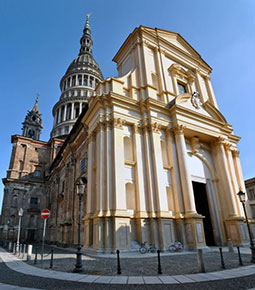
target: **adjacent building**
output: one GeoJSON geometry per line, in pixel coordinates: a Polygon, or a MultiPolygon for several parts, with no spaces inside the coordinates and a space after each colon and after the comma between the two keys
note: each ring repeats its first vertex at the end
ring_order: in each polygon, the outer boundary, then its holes
{"type": "MultiPolygon", "coordinates": [[[[65,246],[74,246],[77,242],[78,198],[76,192],[76,183],[86,176],[87,182],[82,204],[82,237],[83,249],[98,252],[111,252],[117,249],[136,249],[140,243],[146,241],[165,251],[174,241],[179,240],[189,249],[214,245],[224,245],[229,238],[235,244],[243,244],[249,241],[244,222],[244,213],[236,194],[240,189],[245,190],[237,145],[241,137],[234,135],[232,127],[219,110],[210,80],[211,67],[205,62],[194,48],[177,33],[155,28],[140,26],[130,34],[113,59],[117,63],[118,77],[104,80],[101,71],[92,54],[92,41],[88,16],[80,43],[81,43],[80,55],[72,62],[60,83],[61,97],[53,109],[54,123],[49,142],[42,142],[33,138],[37,133],[23,136],[13,135],[14,151],[5,182],[5,192],[2,222],[3,226],[11,219],[7,208],[14,202],[15,192],[24,199],[26,204],[31,204],[34,188],[41,186],[43,204],[52,211],[48,222],[47,241],[65,246]],[[42,158],[29,156],[23,161],[25,155],[22,143],[33,148],[33,152],[42,158]],[[37,170],[45,174],[37,183],[33,181],[37,170]],[[25,174],[24,187],[15,190],[16,184],[20,184],[25,174]],[[29,170],[22,167],[26,160],[30,165],[29,170]],[[37,160],[32,167],[31,160],[37,160]]],[[[29,210],[25,209],[25,215],[30,217],[29,210]]],[[[25,132],[31,132],[31,128],[25,132]]]]}

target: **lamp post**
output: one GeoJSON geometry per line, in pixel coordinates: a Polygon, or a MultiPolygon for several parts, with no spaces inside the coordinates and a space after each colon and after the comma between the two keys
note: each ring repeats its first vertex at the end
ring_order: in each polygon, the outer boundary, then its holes
{"type": "Polygon", "coordinates": [[[84,193],[85,186],[83,182],[80,181],[76,183],[77,193],[79,197],[79,202],[78,221],[78,241],[76,263],[75,267],[73,271],[74,272],[78,273],[83,271],[82,265],[82,261],[81,244],[81,200],[84,193]]]}
{"type": "Polygon", "coordinates": [[[241,203],[242,203],[244,211],[246,221],[249,235],[250,242],[251,256],[251,262],[254,263],[255,263],[255,249],[254,244],[252,238],[251,232],[248,220],[248,218],[245,206],[245,193],[240,190],[237,194],[239,198],[241,203]]]}
{"type": "Polygon", "coordinates": [[[20,242],[19,244],[20,237],[21,225],[21,219],[23,215],[23,210],[24,209],[20,208],[18,213],[19,219],[18,231],[17,238],[16,249],[16,253],[20,252],[19,251],[20,242]]]}

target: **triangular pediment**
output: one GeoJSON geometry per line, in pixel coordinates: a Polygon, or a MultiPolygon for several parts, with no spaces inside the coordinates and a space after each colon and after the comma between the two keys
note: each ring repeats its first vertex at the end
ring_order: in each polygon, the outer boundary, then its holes
{"type": "Polygon", "coordinates": [[[203,103],[201,101],[199,95],[194,95],[187,93],[178,96],[171,102],[169,104],[169,108],[171,108],[176,105],[184,108],[190,110],[188,111],[193,111],[197,114],[201,114],[202,115],[223,123],[227,123],[225,117],[221,114],[219,110],[210,103],[207,101],[203,103]]]}
{"type": "Polygon", "coordinates": [[[143,30],[149,33],[159,37],[160,40],[166,41],[172,45],[180,49],[185,53],[190,55],[193,57],[201,59],[206,65],[207,66],[210,68],[210,66],[202,59],[200,54],[183,38],[180,34],[162,29],[146,27],[142,26],[143,30]]]}

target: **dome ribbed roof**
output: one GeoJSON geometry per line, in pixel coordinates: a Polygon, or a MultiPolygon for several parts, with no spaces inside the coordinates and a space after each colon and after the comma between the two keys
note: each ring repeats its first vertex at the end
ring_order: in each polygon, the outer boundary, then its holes
{"type": "Polygon", "coordinates": [[[81,55],[80,55],[76,58],[73,61],[68,68],[66,72],[66,74],[77,72],[81,72],[81,70],[89,69],[93,69],[98,73],[98,77],[103,80],[103,76],[98,64],[95,60],[91,54],[83,54],[81,55]]]}

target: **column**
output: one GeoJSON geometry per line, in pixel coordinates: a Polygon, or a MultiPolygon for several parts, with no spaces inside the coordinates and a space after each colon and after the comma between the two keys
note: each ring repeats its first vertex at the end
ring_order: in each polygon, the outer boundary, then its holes
{"type": "Polygon", "coordinates": [[[175,215],[179,217],[184,211],[183,200],[179,184],[180,182],[177,165],[176,152],[175,148],[174,139],[173,133],[168,131],[167,129],[166,134],[167,149],[168,151],[169,160],[171,167],[170,173],[171,175],[171,180],[173,189],[175,208],[175,215]]]}
{"type": "Polygon", "coordinates": [[[67,105],[65,105],[64,108],[64,116],[63,121],[66,121],[66,117],[67,105]]]}
{"type": "Polygon", "coordinates": [[[94,169],[93,170],[94,162],[93,158],[94,156],[94,147],[95,149],[94,143],[94,139],[93,134],[90,134],[88,137],[88,166],[87,170],[88,174],[87,195],[87,214],[89,214],[93,213],[92,204],[92,195],[94,194],[93,191],[93,184],[96,182],[93,180],[94,172],[93,173],[94,169]]]}
{"type": "Polygon", "coordinates": [[[115,184],[114,185],[114,196],[113,198],[115,202],[115,207],[114,209],[118,210],[122,209],[126,210],[126,197],[125,193],[124,172],[124,149],[123,138],[122,127],[124,122],[125,121],[119,118],[115,118],[114,120],[113,139],[113,146],[114,162],[113,166],[114,174],[113,179],[115,184]]]}
{"type": "Polygon", "coordinates": [[[238,215],[237,208],[234,196],[233,189],[230,178],[228,165],[227,163],[226,154],[224,146],[225,141],[221,136],[220,138],[219,136],[217,144],[216,142],[217,150],[217,154],[219,159],[220,165],[220,169],[222,177],[222,182],[226,197],[230,216],[236,216],[238,215]]]}
{"type": "Polygon", "coordinates": [[[82,102],[80,102],[79,105],[79,116],[81,114],[82,110],[82,102]]]}
{"type": "Polygon", "coordinates": [[[71,120],[75,119],[74,118],[74,103],[72,103],[71,106],[71,120]]]}
{"type": "Polygon", "coordinates": [[[206,86],[210,100],[213,106],[214,105],[217,109],[218,107],[214,93],[212,87],[210,80],[210,77],[208,76],[206,76],[204,77],[206,86]]]}
{"type": "Polygon", "coordinates": [[[54,118],[53,127],[56,125],[57,121],[57,113],[55,113],[54,118]]]}
{"type": "Polygon", "coordinates": [[[105,158],[105,164],[106,162],[105,169],[106,181],[105,200],[105,206],[106,210],[109,210],[113,208],[113,198],[112,194],[113,188],[112,166],[113,162],[112,161],[112,129],[110,119],[106,119],[105,124],[106,122],[105,142],[105,153],[106,151],[105,158]]]}
{"type": "Polygon", "coordinates": [[[58,112],[58,123],[62,122],[61,121],[61,107],[59,107],[58,112]]]}
{"type": "Polygon", "coordinates": [[[185,214],[189,214],[196,213],[195,201],[194,199],[192,183],[190,178],[190,174],[188,168],[186,157],[187,152],[186,147],[184,133],[184,126],[182,125],[177,125],[174,129],[175,136],[176,140],[176,144],[178,161],[180,172],[181,183],[183,195],[185,211],[185,214]]]}
{"type": "Polygon", "coordinates": [[[200,77],[201,79],[200,73],[197,69],[196,72],[196,81],[198,92],[200,96],[201,102],[204,103],[204,99],[203,94],[200,83],[200,77]]]}
{"type": "Polygon", "coordinates": [[[105,127],[103,123],[99,123],[97,130],[97,135],[96,140],[97,144],[96,147],[97,151],[96,156],[96,161],[97,173],[96,177],[97,191],[97,205],[96,210],[100,212],[100,211],[104,210],[104,194],[105,184],[104,175],[105,159],[104,161],[105,155],[105,146],[104,133],[105,127]]]}
{"type": "Polygon", "coordinates": [[[153,169],[153,175],[155,187],[155,190],[156,212],[163,214],[160,212],[163,211],[168,212],[168,204],[166,192],[166,187],[162,185],[166,184],[165,176],[163,168],[161,149],[160,138],[160,133],[159,129],[160,125],[156,123],[152,124],[151,125],[151,138],[152,148],[150,156],[151,159],[152,157],[153,169]]]}

